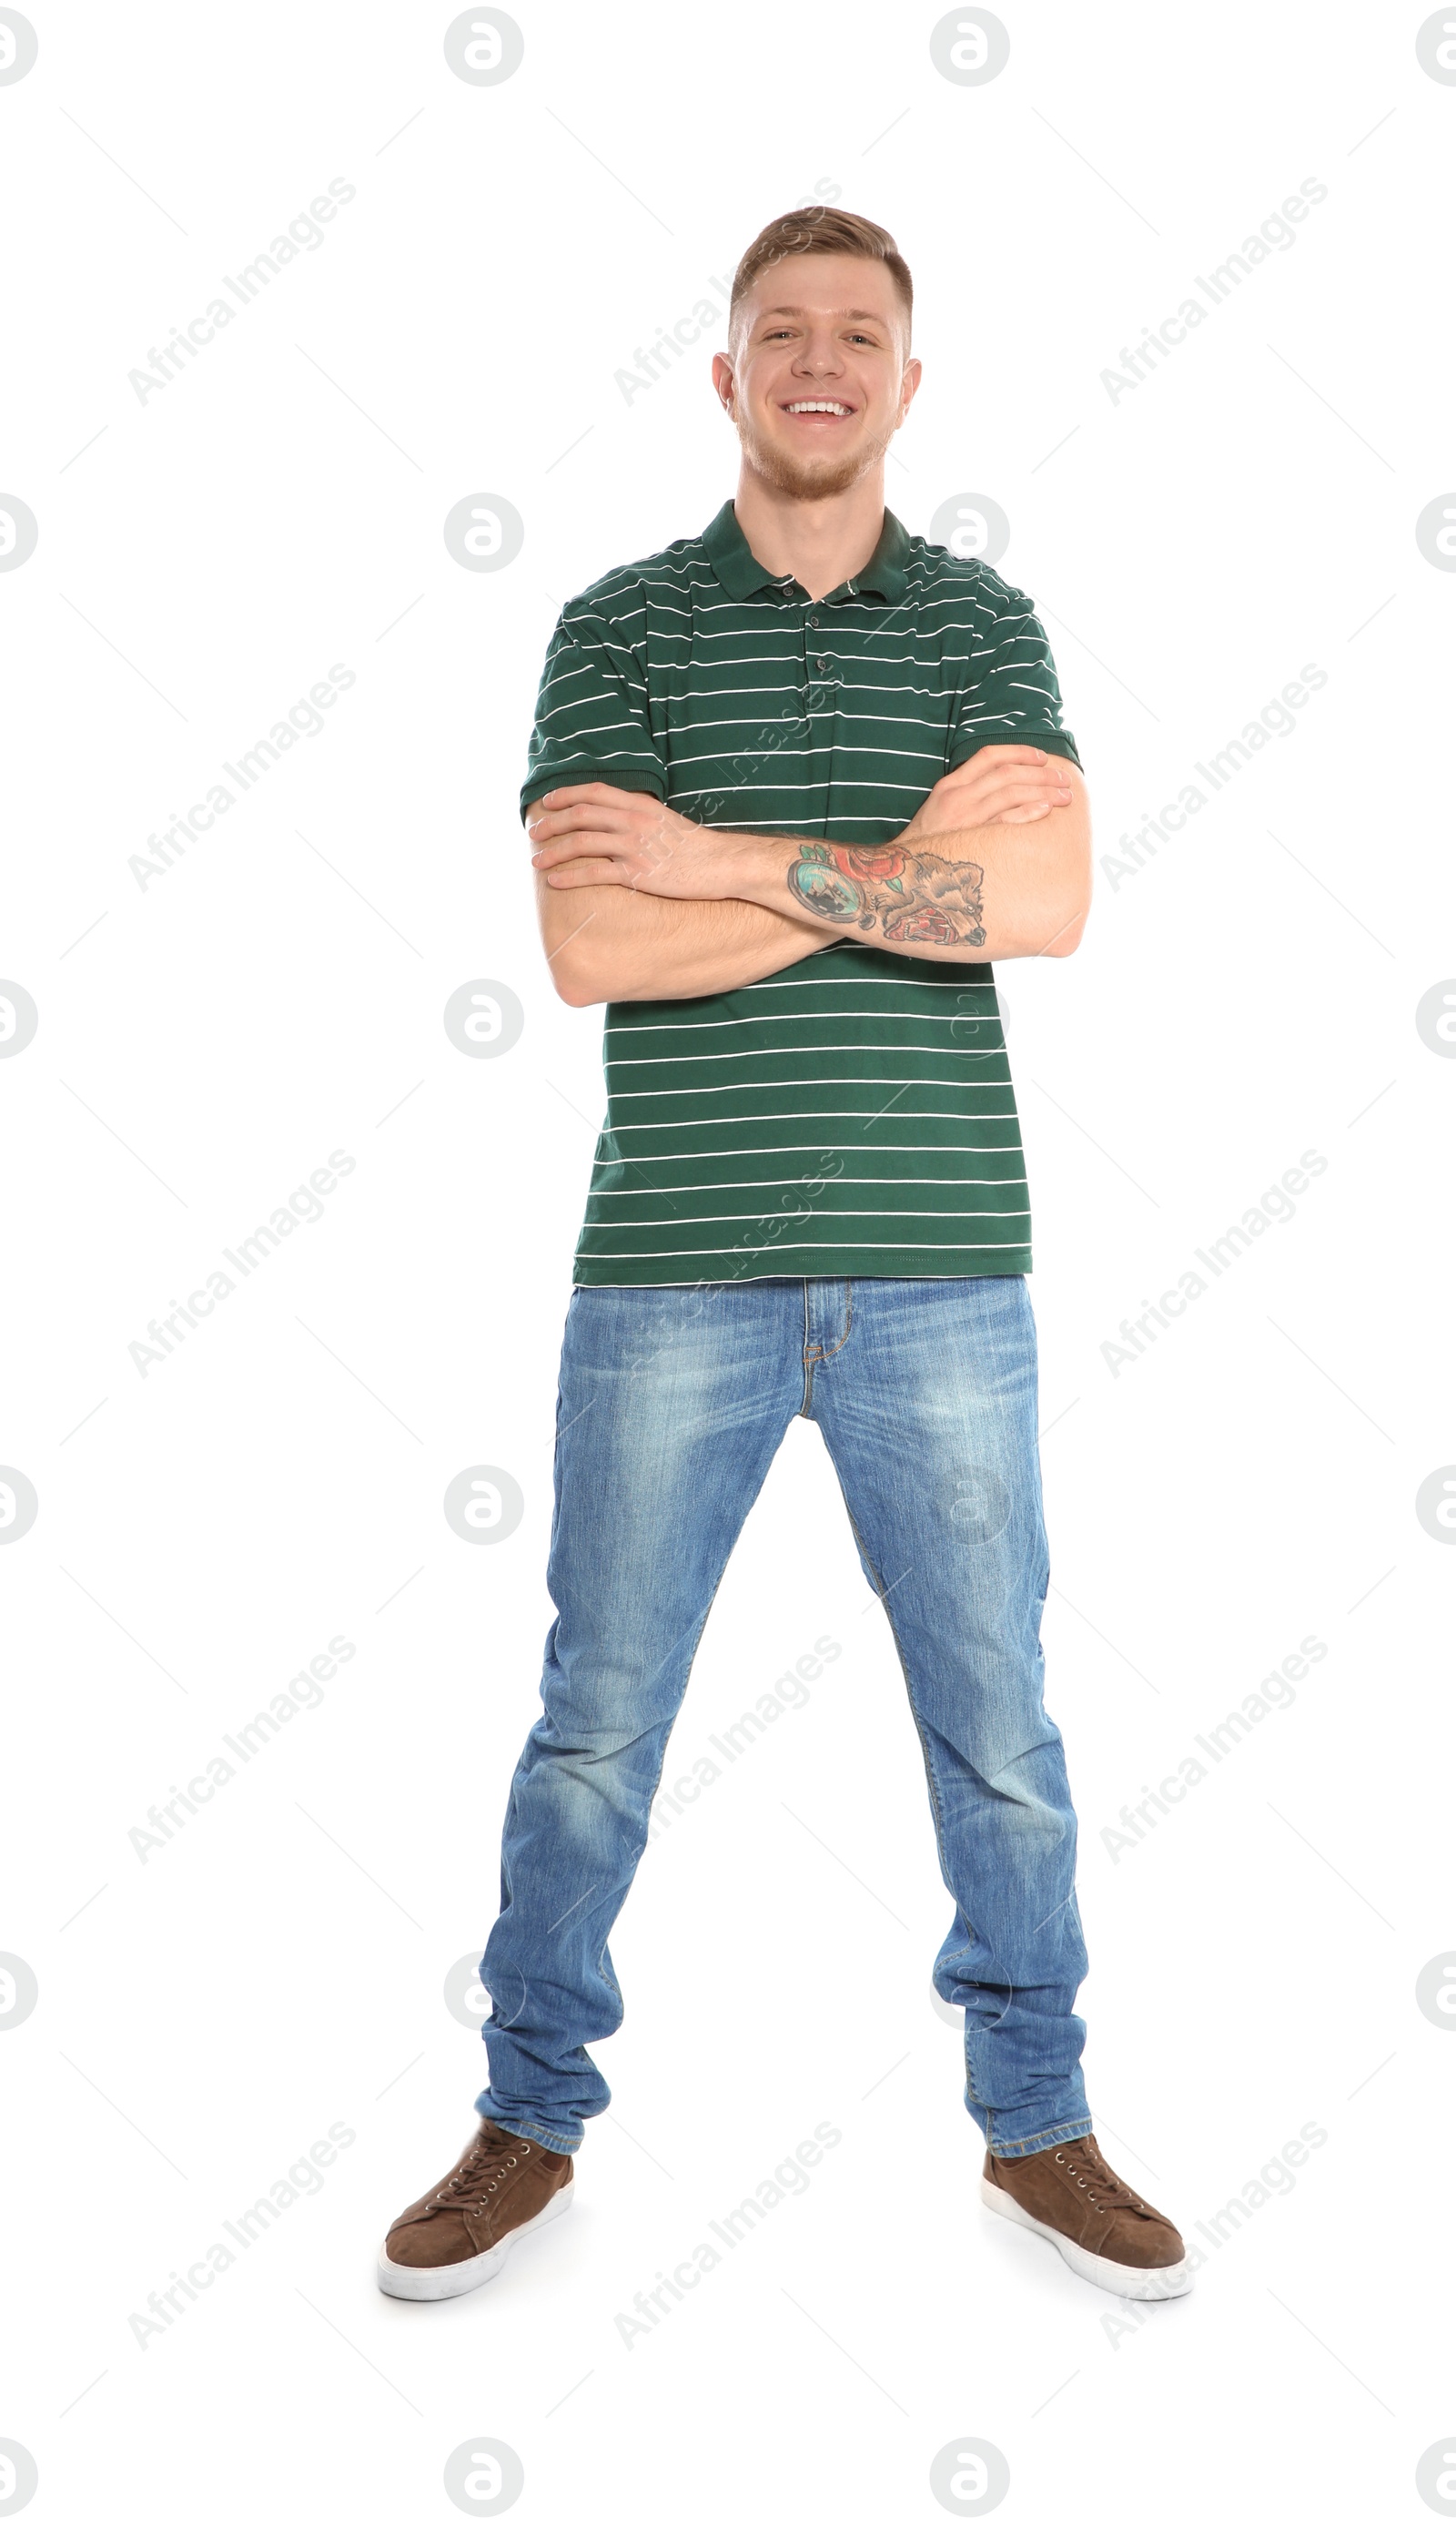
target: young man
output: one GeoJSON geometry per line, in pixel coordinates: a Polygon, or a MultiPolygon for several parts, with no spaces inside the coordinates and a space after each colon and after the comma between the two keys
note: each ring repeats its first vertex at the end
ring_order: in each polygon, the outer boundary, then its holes
{"type": "Polygon", "coordinates": [[[1191,2284],[1179,2232],[1110,2170],[1092,2134],[1074,2001],[1087,1965],[1074,1883],[1076,1831],[1059,1732],[1043,1709],[1039,1620],[1049,1577],[1040,1496],[1027,1180],[989,960],[1073,952],[1091,895],[1087,801],[1046,640],[1025,595],[986,566],[911,536],[883,505],[883,456],[917,390],[909,271],[882,227],[823,207],[772,222],[739,263],[714,386],[741,440],[740,485],[703,532],[605,577],[566,606],[548,650],[525,789],[543,935],[557,988],[572,1006],[606,1001],[607,1114],[575,1270],[561,1369],[543,1707],[515,1773],[503,1834],[501,1908],[480,1970],[492,2002],[479,2128],[451,2172],[392,2224],[377,2268],[382,2289],[418,2300],[459,2296],[493,2275],[516,2241],[571,2204],[574,2151],[610,2092],[584,2046],[618,2028],[624,2006],[606,1944],[643,1850],[672,1725],[724,1566],[792,1416],[817,1421],[839,1478],[866,1576],[885,1604],[922,1743],[943,1876],[957,1909],[933,1967],[936,1991],[965,2011],[966,2103],[985,2142],[984,2203],[1052,2243],[1079,2275],[1130,2298],[1169,2298],[1191,2284]]]}

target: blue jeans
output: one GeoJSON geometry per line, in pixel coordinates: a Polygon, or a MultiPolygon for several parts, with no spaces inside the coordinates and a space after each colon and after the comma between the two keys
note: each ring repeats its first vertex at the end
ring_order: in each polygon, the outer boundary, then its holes
{"type": "Polygon", "coordinates": [[[557,1615],[547,1637],[539,1717],[513,1777],[502,1841],[502,1906],[479,1970],[493,2006],[483,2031],[491,2079],[477,2107],[510,2131],[571,2152],[611,2093],[584,2047],[619,2028],[624,2007],[607,1942],[643,1851],[668,1743],[702,1630],[733,1545],[793,1415],[818,1423],[838,1476],[866,1578],[885,1605],[921,1741],[941,1868],[956,1913],[932,1968],[936,1992],[965,2011],[966,2105],[996,2156],[1019,2157],[1091,2132],[1079,2062],[1085,2030],[1073,2002],[1088,1966],[1075,1889],[1076,1829],[1059,1731],[1043,1710],[1039,1619],[1049,1580],[1037,1450],[1035,1334],[1023,1278],[778,1280],[684,1287],[577,1287],[570,1301],[561,1366],[548,1585],[557,1615]]]}

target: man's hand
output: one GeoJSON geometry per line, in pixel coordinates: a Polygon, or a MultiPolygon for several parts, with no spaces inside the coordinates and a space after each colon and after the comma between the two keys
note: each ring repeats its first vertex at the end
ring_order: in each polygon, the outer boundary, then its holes
{"type": "Polygon", "coordinates": [[[633,841],[644,862],[658,859],[674,830],[681,827],[689,849],[705,845],[721,859],[723,838],[687,822],[649,797],[592,782],[552,792],[552,807],[535,800],[527,812],[533,841],[542,840],[542,825],[570,824],[551,867],[536,866],[535,883],[541,931],[554,986],[569,1005],[585,1006],[608,1000],[683,999],[741,988],[795,964],[827,944],[822,923],[787,902],[769,908],[734,895],[717,869],[710,900],[667,900],[662,888],[632,882],[627,846],[633,841]],[[603,820],[615,815],[610,834],[603,820]]]}
{"type": "Polygon", "coordinates": [[[620,789],[600,781],[553,789],[533,804],[528,821],[533,865],[553,889],[565,889],[613,884],[673,900],[721,901],[735,894],[723,834],[683,817],[649,794],[620,789]]]}
{"type": "Polygon", "coordinates": [[[936,782],[920,810],[898,838],[903,844],[928,835],[996,824],[1017,825],[1037,821],[1073,800],[1072,766],[1065,760],[1028,744],[988,744],[961,766],[936,782]]]}

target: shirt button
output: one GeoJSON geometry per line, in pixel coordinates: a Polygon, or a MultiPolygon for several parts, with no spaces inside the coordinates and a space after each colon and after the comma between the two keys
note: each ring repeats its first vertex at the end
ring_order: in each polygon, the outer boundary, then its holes
{"type": "Polygon", "coordinates": [[[822,676],[827,672],[828,661],[823,658],[816,658],[815,663],[816,673],[822,676]]]}

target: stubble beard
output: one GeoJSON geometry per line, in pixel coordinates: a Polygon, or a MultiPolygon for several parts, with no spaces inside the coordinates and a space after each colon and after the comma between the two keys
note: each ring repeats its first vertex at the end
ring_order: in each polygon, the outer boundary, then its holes
{"type": "Polygon", "coordinates": [[[834,497],[849,489],[884,458],[895,429],[891,422],[876,438],[841,456],[808,453],[798,458],[762,432],[751,418],[739,413],[734,415],[742,451],[755,472],[775,490],[795,500],[814,501],[834,497]]]}

